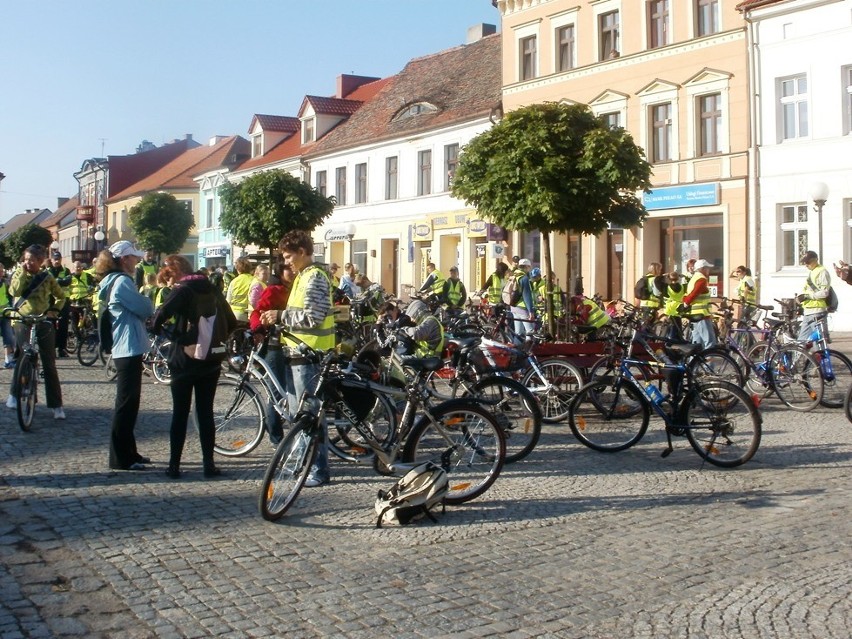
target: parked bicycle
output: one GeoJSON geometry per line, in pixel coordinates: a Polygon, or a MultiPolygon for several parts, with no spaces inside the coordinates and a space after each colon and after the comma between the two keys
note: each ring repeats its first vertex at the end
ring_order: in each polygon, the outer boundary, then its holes
{"type": "MultiPolygon", "coordinates": [[[[168,364],[173,344],[168,336],[149,334],[149,347],[142,357],[143,371],[144,375],[152,375],[157,382],[168,385],[171,381],[171,372],[168,364]]],[[[118,372],[111,354],[107,358],[105,368],[107,380],[112,381],[117,377],[118,372]]]]}
{"type": "MultiPolygon", "coordinates": [[[[482,403],[466,399],[455,399],[435,405],[428,401],[430,392],[425,381],[428,374],[442,366],[441,358],[407,359],[406,366],[414,373],[403,389],[382,385],[363,378],[331,351],[324,356],[303,344],[300,348],[301,356],[317,361],[321,367],[315,387],[303,394],[292,428],[279,445],[266,471],[259,495],[259,510],[265,519],[275,520],[283,516],[298,497],[323,436],[322,419],[334,409],[347,423],[333,428],[345,434],[344,442],[354,442],[372,451],[373,465],[379,472],[394,474],[406,472],[419,463],[430,461],[443,468],[449,474],[450,486],[444,502],[451,504],[463,503],[483,494],[498,477],[505,460],[505,440],[502,429],[482,403]],[[397,406],[403,413],[397,418],[397,406]]],[[[353,457],[329,440],[329,450],[336,455],[362,462],[364,455],[353,457]]]]}
{"type": "Polygon", "coordinates": [[[751,459],[759,447],[762,430],[762,417],[749,395],[736,385],[716,379],[695,379],[687,360],[698,353],[700,346],[691,344],[674,344],[665,346],[665,353],[671,362],[650,361],[633,356],[633,340],[629,348],[612,374],[593,380],[578,392],[571,405],[569,425],[576,438],[586,446],[601,452],[613,452],[627,449],[641,440],[647,430],[652,409],[663,421],[668,444],[661,456],[667,457],[673,450],[672,436],[685,436],[694,450],[703,459],[720,467],[736,467],[751,459]],[[668,382],[666,395],[653,381],[646,381],[633,372],[649,367],[665,372],[668,382]]]}

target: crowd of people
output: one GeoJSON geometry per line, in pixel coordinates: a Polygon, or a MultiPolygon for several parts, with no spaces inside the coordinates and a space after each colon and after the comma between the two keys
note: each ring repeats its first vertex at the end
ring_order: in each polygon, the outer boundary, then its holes
{"type": "MultiPolygon", "coordinates": [[[[118,470],[147,470],[151,460],[137,450],[134,432],[142,395],[142,358],[149,345],[149,333],[168,329],[175,347],[169,361],[173,407],[170,429],[170,456],[166,475],[179,480],[189,412],[194,395],[205,478],[221,476],[213,458],[215,435],[213,404],[221,367],[219,360],[198,356],[201,318],[220,317],[229,334],[242,323],[259,336],[276,326],[318,351],[336,347],[334,304],[342,295],[354,301],[375,286],[351,263],[327,265],[314,261],[312,236],[303,230],[286,233],[279,243],[280,259],[270,264],[253,265],[247,258],[237,258],[233,268],[196,269],[181,255],[168,255],[160,265],[151,251],[139,251],[130,241],[120,240],[101,252],[89,270],[80,261],[66,269],[59,254],[36,244],[26,249],[9,277],[0,263],[0,305],[27,315],[47,314],[55,322],[38,324],[37,334],[46,389],[46,403],[58,421],[66,418],[55,358],[67,356],[68,327],[77,325],[80,306],[88,302],[110,315],[113,339],[112,357],[118,374],[109,445],[108,467],[118,470]]],[[[551,304],[545,304],[548,290],[541,271],[527,259],[518,256],[500,261],[477,293],[490,304],[506,304],[511,310],[517,335],[523,336],[551,311],[557,317],[569,312],[594,329],[605,325],[611,318],[596,302],[582,296],[569,297],[566,310],[558,284],[551,282],[551,304]]],[[[713,264],[704,258],[688,261],[685,274],[663,272],[662,264],[653,261],[633,289],[643,313],[688,317],[693,324],[692,340],[707,347],[715,344],[709,275],[713,264]]],[[[426,303],[417,298],[405,310],[394,302],[384,303],[377,313],[409,338],[405,353],[420,356],[440,354],[444,340],[443,328],[426,303]]],[[[300,355],[291,337],[270,339],[266,357],[288,394],[291,413],[297,411],[300,396],[317,372],[316,364],[300,355]]],[[[801,262],[809,271],[798,300],[804,312],[800,340],[809,338],[815,324],[826,317],[832,278],[813,250],[803,253],[801,262]]],[[[451,310],[461,309],[469,297],[454,265],[445,278],[431,262],[419,292],[451,310]]],[[[0,327],[5,353],[4,368],[15,366],[16,345],[30,337],[24,324],[4,315],[0,327]]],[[[749,268],[740,265],[733,273],[745,320],[756,307],[757,286],[749,268]]],[[[323,446],[310,472],[306,486],[322,486],[330,481],[327,453],[323,446]]],[[[270,419],[269,437],[275,444],[283,437],[283,424],[270,419]]],[[[850,266],[842,261],[834,267],[836,275],[852,285],[850,266]]],[[[16,408],[15,376],[6,406],[16,408]]]]}

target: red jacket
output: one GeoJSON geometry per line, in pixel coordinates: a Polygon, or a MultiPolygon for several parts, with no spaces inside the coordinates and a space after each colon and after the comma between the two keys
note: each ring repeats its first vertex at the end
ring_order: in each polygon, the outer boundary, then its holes
{"type": "Polygon", "coordinates": [[[250,328],[254,331],[263,330],[260,320],[260,314],[265,311],[270,310],[285,310],[292,286],[289,282],[281,285],[269,285],[265,288],[260,297],[256,306],[250,315],[249,322],[250,328]]]}

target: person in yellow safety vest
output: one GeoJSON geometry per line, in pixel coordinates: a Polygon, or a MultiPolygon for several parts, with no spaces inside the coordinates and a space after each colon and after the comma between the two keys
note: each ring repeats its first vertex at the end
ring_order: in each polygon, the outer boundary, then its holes
{"type": "Polygon", "coordinates": [[[658,262],[651,262],[648,267],[647,271],[636,285],[635,290],[636,295],[640,300],[639,304],[643,319],[652,319],[656,312],[661,306],[661,299],[662,291],[655,288],[654,282],[657,277],[662,274],[662,264],[658,262]]]}
{"type": "Polygon", "coordinates": [[[414,355],[421,358],[441,355],[444,343],[444,333],[442,325],[435,316],[430,313],[428,306],[419,300],[415,300],[410,303],[405,312],[413,322],[415,326],[402,329],[416,344],[414,355]]]}
{"type": "Polygon", "coordinates": [[[592,299],[579,295],[572,297],[573,310],[573,314],[579,326],[585,327],[590,330],[584,331],[586,339],[593,338],[598,329],[610,323],[611,319],[610,315],[606,312],[592,299]]]}
{"type": "Polygon", "coordinates": [[[798,341],[807,342],[816,328],[821,323],[826,339],[828,339],[828,327],[826,321],[828,304],[827,300],[831,286],[831,279],[828,270],[820,263],[818,253],[808,249],[801,257],[800,264],[805,265],[809,271],[807,279],[802,292],[795,299],[802,305],[803,315],[798,337],[798,341]]]}
{"type": "Polygon", "coordinates": [[[338,274],[339,270],[339,266],[336,262],[332,262],[329,267],[330,279],[334,288],[340,288],[341,284],[341,280],[338,274]]]}
{"type": "Polygon", "coordinates": [[[663,292],[663,302],[662,313],[670,318],[670,325],[667,337],[673,339],[681,340],[683,336],[682,329],[682,316],[679,310],[686,292],[687,284],[682,282],[682,276],[675,271],[669,273],[663,274],[655,278],[654,284],[656,289],[663,292]]]}
{"type": "MultiPolygon", "coordinates": [[[[70,318],[70,304],[66,303],[61,310],[57,321],[56,340],[57,357],[63,358],[68,356],[67,349],[67,342],[70,318]]],[[[51,261],[48,269],[66,294],[67,300],[71,279],[71,271],[62,264],[62,254],[58,251],[53,251],[51,255],[51,261]]]]}
{"type": "Polygon", "coordinates": [[[427,272],[427,277],[418,292],[422,294],[428,294],[438,296],[442,294],[444,283],[446,278],[438,271],[435,264],[429,261],[426,268],[427,272]]]}
{"type": "Polygon", "coordinates": [[[82,313],[82,308],[87,302],[91,302],[95,288],[95,279],[93,275],[83,269],[83,263],[79,261],[74,261],[71,276],[71,282],[68,289],[70,312],[70,325],[76,333],[79,333],[82,313]]]}
{"type": "Polygon", "coordinates": [[[157,275],[159,272],[159,266],[156,261],[156,255],[153,249],[146,249],[144,253],[144,258],[137,266],[135,272],[135,282],[138,291],[145,285],[145,276],[148,274],[152,274],[157,275]]]}
{"type": "Polygon", "coordinates": [[[509,269],[507,264],[501,262],[496,265],[495,270],[488,278],[485,282],[483,287],[478,293],[479,297],[484,297],[490,305],[495,305],[502,302],[502,292],[506,277],[509,269]]]}
{"type": "Polygon", "coordinates": [[[251,262],[245,257],[240,257],[235,262],[235,268],[238,274],[230,283],[227,290],[226,298],[239,322],[248,322],[249,294],[249,290],[253,280],[251,262]]]}
{"type": "MultiPolygon", "coordinates": [[[[335,323],[333,305],[332,283],[323,265],[313,261],[314,245],[312,237],[307,231],[293,230],[284,235],[278,244],[284,261],[297,273],[285,310],[269,310],[261,313],[261,323],[266,326],[280,322],[299,340],[315,350],[327,351],[335,348],[335,323]]],[[[319,371],[319,365],[306,359],[295,348],[297,344],[282,337],[282,346],[286,346],[291,354],[289,372],[285,381],[291,418],[295,419],[303,392],[310,387],[319,371]]],[[[328,483],[330,479],[327,449],[322,443],[304,486],[313,487],[328,483]]],[[[322,426],[326,429],[325,421],[322,426]]]]}
{"type": "MultiPolygon", "coordinates": [[[[14,368],[15,364],[15,340],[13,331],[11,325],[11,319],[8,317],[0,317],[0,332],[5,350],[5,357],[4,368],[9,369],[14,368]]],[[[12,297],[9,293],[8,286],[8,281],[6,275],[5,267],[0,261],[0,310],[12,307],[12,297]]]]}
{"type": "Polygon", "coordinates": [[[712,321],[710,303],[711,298],[708,279],[712,263],[704,259],[699,259],[695,262],[693,275],[689,282],[681,307],[682,312],[688,312],[693,323],[691,343],[701,344],[704,348],[709,348],[717,343],[715,327],[712,321]]]}
{"type": "Polygon", "coordinates": [[[750,269],[744,265],[740,265],[731,275],[739,280],[736,292],[741,304],[739,320],[743,321],[749,321],[753,318],[757,311],[757,295],[756,284],[750,269]]]}
{"type": "Polygon", "coordinates": [[[444,281],[440,294],[440,298],[449,311],[457,311],[462,309],[467,300],[467,293],[464,284],[460,281],[458,268],[454,266],[449,269],[449,278],[444,281]]]}
{"type": "Polygon", "coordinates": [[[249,288],[248,299],[248,314],[250,315],[256,306],[264,290],[268,284],[270,273],[268,265],[258,265],[255,270],[253,278],[249,288]]]}
{"type": "MultiPolygon", "coordinates": [[[[543,323],[548,321],[546,303],[546,294],[547,282],[542,276],[540,268],[536,267],[530,271],[530,282],[537,309],[542,318],[543,323]]],[[[559,318],[563,316],[564,312],[561,287],[554,281],[551,286],[551,296],[553,312],[555,318],[559,318]]]]}

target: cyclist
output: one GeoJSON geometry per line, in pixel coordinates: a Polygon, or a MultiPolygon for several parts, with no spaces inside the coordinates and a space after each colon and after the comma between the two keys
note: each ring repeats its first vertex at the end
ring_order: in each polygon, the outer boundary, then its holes
{"type": "Polygon", "coordinates": [[[740,265],[731,275],[740,281],[736,289],[739,300],[741,301],[740,320],[745,321],[751,320],[757,311],[757,297],[756,284],[750,269],[744,265],[740,265]]]}
{"type": "Polygon", "coordinates": [[[153,249],[146,249],[142,260],[137,266],[134,274],[136,287],[140,289],[144,286],[146,282],[145,278],[147,274],[152,274],[156,275],[159,271],[159,266],[156,261],[156,256],[153,249]]]}
{"type": "MultiPolygon", "coordinates": [[[[5,350],[5,357],[4,368],[11,369],[15,367],[15,355],[14,357],[15,344],[14,335],[12,330],[10,317],[0,317],[0,332],[5,350]]],[[[8,287],[9,285],[5,270],[5,266],[0,261],[0,310],[12,307],[12,297],[9,293],[8,287]]]]}
{"type": "Polygon", "coordinates": [[[422,300],[413,300],[406,309],[405,313],[415,325],[403,328],[402,332],[414,342],[414,354],[418,357],[427,357],[439,355],[443,352],[444,334],[442,325],[435,316],[431,314],[427,305],[422,300]]]}
{"type": "MultiPolygon", "coordinates": [[[[46,258],[46,249],[40,245],[31,245],[24,252],[22,261],[12,277],[8,292],[19,299],[16,305],[22,315],[37,315],[47,312],[55,318],[65,303],[65,292],[50,272],[42,267],[46,258]]],[[[65,420],[60,382],[56,368],[55,327],[50,323],[41,322],[37,325],[36,334],[46,388],[47,406],[53,409],[55,420],[65,420]]],[[[17,343],[22,344],[29,340],[29,328],[21,322],[14,322],[14,330],[17,343]]],[[[17,407],[17,379],[13,376],[11,392],[5,406],[13,409],[17,407]]]]}
{"type": "MultiPolygon", "coordinates": [[[[57,356],[63,358],[68,356],[67,349],[67,340],[69,325],[69,317],[70,305],[66,303],[62,306],[58,317],[56,338],[57,356]]],[[[51,256],[51,266],[48,268],[58,284],[64,289],[66,300],[69,296],[69,289],[71,282],[71,271],[62,264],[62,254],[58,251],[54,251],[51,256]]]]}
{"type": "Polygon", "coordinates": [[[245,257],[239,257],[235,263],[235,268],[238,274],[229,284],[226,295],[226,299],[230,305],[238,321],[245,323],[248,321],[249,299],[249,293],[253,278],[251,271],[251,262],[245,257]]]}
{"type": "Polygon", "coordinates": [[[445,279],[441,272],[437,270],[436,266],[433,262],[429,262],[426,267],[427,277],[418,291],[419,293],[440,296],[443,290],[445,279]]]}
{"type": "MultiPolygon", "coordinates": [[[[312,237],[307,231],[293,230],[284,235],[278,245],[285,262],[290,264],[297,275],[293,283],[286,310],[270,310],[263,313],[261,317],[262,324],[269,325],[280,321],[297,338],[315,350],[327,351],[335,348],[335,320],[332,297],[332,284],[324,265],[313,261],[314,245],[312,237]]],[[[286,388],[291,415],[293,419],[298,411],[300,397],[319,372],[318,364],[305,359],[298,350],[293,348],[286,388]]],[[[304,485],[310,487],[325,485],[330,481],[327,447],[322,444],[304,485]]],[[[294,347],[298,345],[283,340],[285,346],[294,347]]]]}
{"type": "Polygon", "coordinates": [[[681,308],[688,311],[693,321],[692,343],[701,344],[705,349],[717,344],[715,329],[711,318],[710,299],[710,293],[708,279],[712,264],[704,259],[698,259],[694,265],[694,272],[688,284],[681,308]]]}
{"type": "Polygon", "coordinates": [[[93,275],[84,269],[83,263],[76,260],[73,264],[73,270],[71,274],[71,282],[68,290],[70,303],[70,321],[75,330],[79,329],[82,314],[81,307],[85,304],[91,302],[95,285],[95,280],[93,275]]]}
{"type": "Polygon", "coordinates": [[[827,300],[829,293],[831,279],[827,269],[819,261],[819,257],[815,251],[808,250],[801,257],[800,264],[805,265],[809,271],[803,291],[796,298],[803,308],[803,316],[797,341],[807,342],[819,323],[822,322],[824,332],[827,340],[829,340],[827,322],[822,321],[827,317],[827,300]]]}
{"type": "Polygon", "coordinates": [[[505,281],[506,275],[509,269],[508,264],[501,262],[496,265],[495,270],[489,277],[484,284],[483,289],[479,292],[480,298],[485,294],[487,300],[490,305],[496,305],[502,303],[502,292],[505,281]]]}
{"type": "Polygon", "coordinates": [[[462,310],[464,305],[467,300],[467,293],[464,285],[459,278],[459,270],[455,265],[449,268],[449,277],[444,282],[442,287],[440,296],[442,301],[445,305],[446,309],[452,313],[456,313],[462,310]]]}

